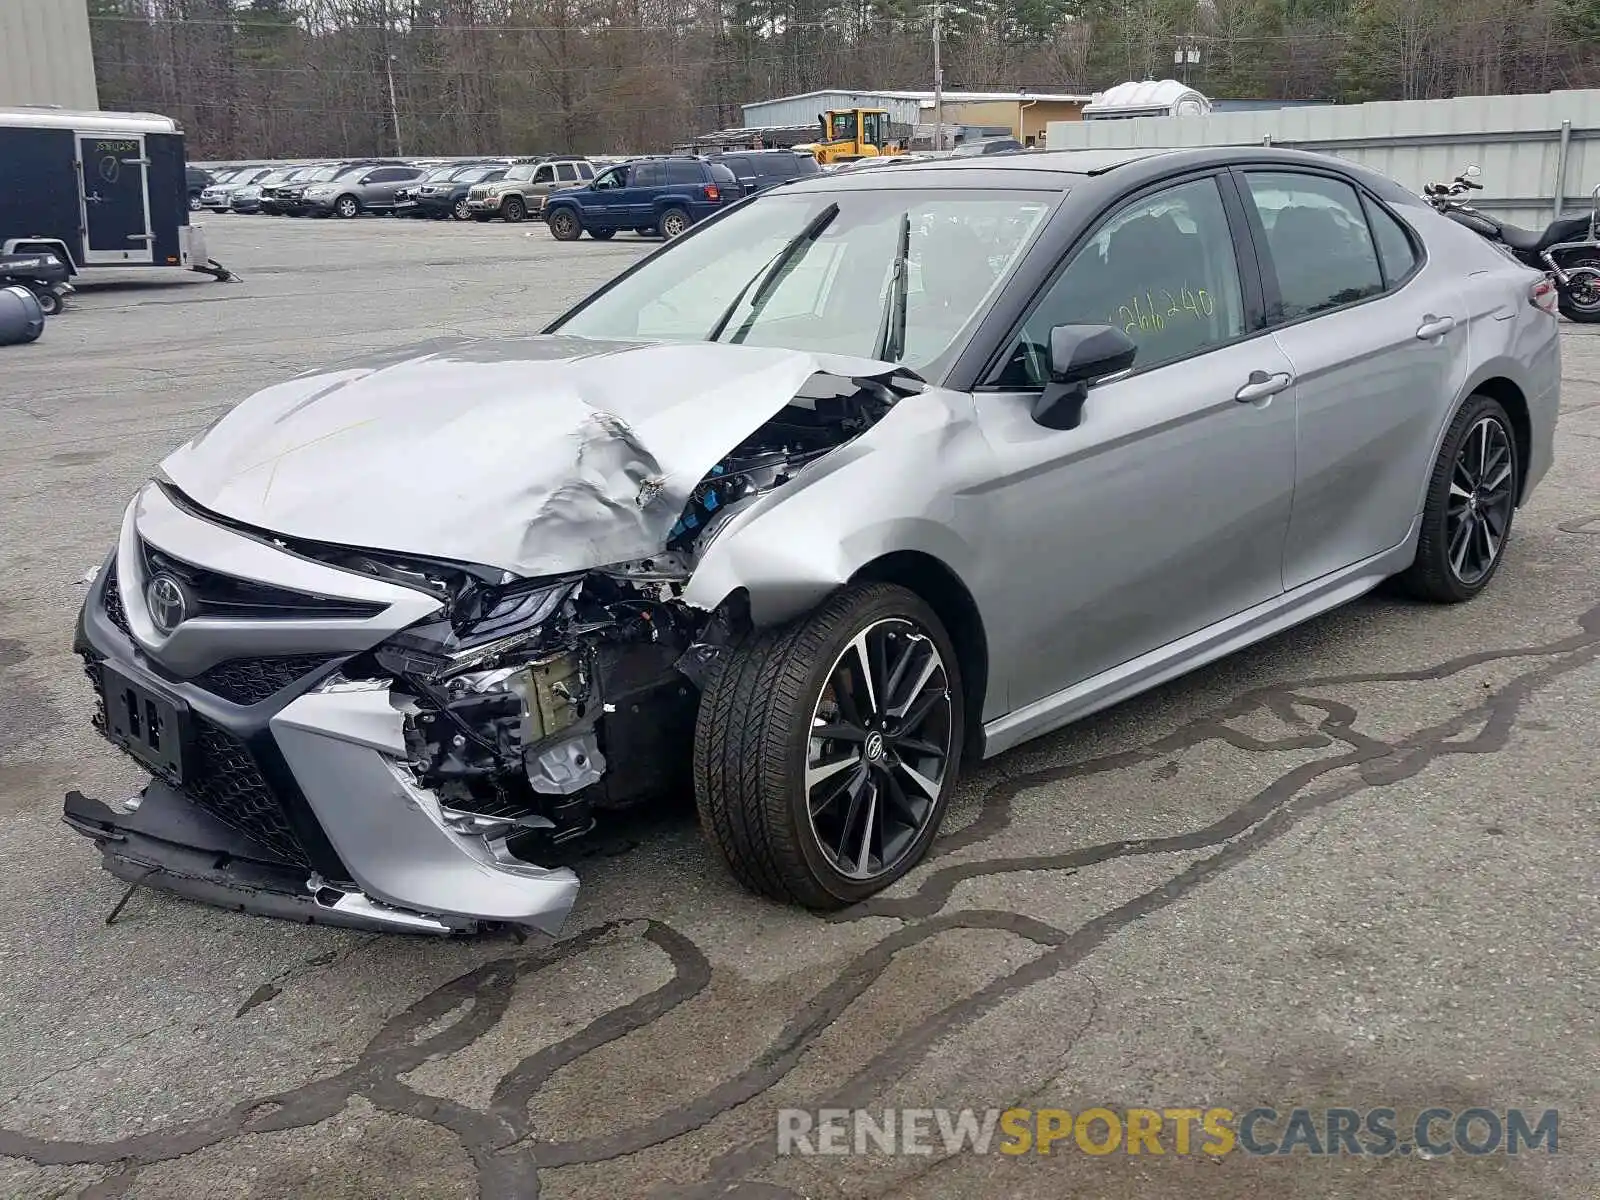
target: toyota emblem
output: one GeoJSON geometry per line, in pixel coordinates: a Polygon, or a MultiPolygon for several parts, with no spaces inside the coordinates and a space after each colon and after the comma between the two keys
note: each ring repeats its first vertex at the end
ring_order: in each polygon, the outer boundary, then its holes
{"type": "Polygon", "coordinates": [[[185,589],[179,580],[169,574],[161,573],[151,577],[146,587],[145,596],[151,620],[158,632],[164,635],[169,634],[190,615],[190,603],[185,589]]]}

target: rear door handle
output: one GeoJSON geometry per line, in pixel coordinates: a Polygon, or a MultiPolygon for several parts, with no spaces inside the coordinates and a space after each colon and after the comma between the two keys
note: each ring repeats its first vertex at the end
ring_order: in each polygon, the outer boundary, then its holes
{"type": "Polygon", "coordinates": [[[1448,316],[1437,318],[1429,314],[1418,328],[1415,336],[1421,340],[1429,340],[1439,337],[1453,329],[1456,323],[1454,318],[1448,316]]]}
{"type": "Polygon", "coordinates": [[[1252,372],[1247,383],[1236,392],[1235,399],[1241,402],[1249,402],[1263,399],[1282,391],[1292,383],[1292,376],[1286,372],[1270,373],[1257,370],[1252,372]]]}

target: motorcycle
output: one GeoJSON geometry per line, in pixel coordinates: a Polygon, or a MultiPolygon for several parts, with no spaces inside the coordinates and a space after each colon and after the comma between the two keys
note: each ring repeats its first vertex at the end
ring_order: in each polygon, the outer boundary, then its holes
{"type": "Polygon", "coordinates": [[[1483,186],[1475,180],[1481,172],[1474,163],[1449,183],[1425,184],[1422,195],[1437,211],[1497,245],[1516,261],[1545,273],[1555,285],[1560,314],[1577,323],[1600,323],[1600,186],[1594,190],[1592,211],[1584,216],[1558,218],[1542,231],[1526,230],[1486,215],[1458,197],[1483,186]]]}
{"type": "Polygon", "coordinates": [[[35,252],[23,254],[0,254],[0,288],[19,286],[26,288],[35,296],[44,314],[50,316],[59,313],[65,307],[65,297],[75,291],[67,281],[69,268],[57,255],[47,252],[35,252]]]}

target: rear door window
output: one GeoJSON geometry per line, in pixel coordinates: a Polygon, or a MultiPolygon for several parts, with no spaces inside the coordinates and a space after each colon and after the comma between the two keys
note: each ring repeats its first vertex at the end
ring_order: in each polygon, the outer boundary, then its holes
{"type": "Polygon", "coordinates": [[[659,162],[647,162],[639,164],[634,168],[632,185],[636,187],[653,187],[665,185],[666,180],[664,165],[659,162]]]}
{"type": "Polygon", "coordinates": [[[570,163],[559,163],[555,165],[556,167],[557,177],[559,181],[567,182],[576,181],[578,177],[574,165],[570,163]]]}
{"type": "Polygon", "coordinates": [[[1297,172],[1250,171],[1245,173],[1246,193],[1255,206],[1265,233],[1280,298],[1268,314],[1276,322],[1294,321],[1381,294],[1385,290],[1384,275],[1358,192],[1352,185],[1329,177],[1297,172]]]}

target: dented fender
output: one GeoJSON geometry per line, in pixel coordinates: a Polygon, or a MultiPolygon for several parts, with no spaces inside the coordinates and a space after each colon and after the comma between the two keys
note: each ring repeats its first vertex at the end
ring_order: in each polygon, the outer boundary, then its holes
{"type": "Polygon", "coordinates": [[[697,565],[682,596],[686,604],[710,611],[741,590],[748,596],[750,616],[757,626],[780,624],[802,615],[876,559],[893,552],[917,551],[937,559],[964,581],[981,574],[977,545],[960,531],[965,523],[956,519],[959,491],[951,483],[970,474],[977,480],[991,454],[973,424],[970,398],[958,393],[929,389],[901,400],[870,429],[806,469],[786,485],[751,500],[727,517],[702,545],[697,565]],[[930,462],[941,463],[937,476],[926,469],[930,462]]]}

